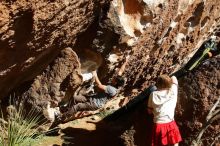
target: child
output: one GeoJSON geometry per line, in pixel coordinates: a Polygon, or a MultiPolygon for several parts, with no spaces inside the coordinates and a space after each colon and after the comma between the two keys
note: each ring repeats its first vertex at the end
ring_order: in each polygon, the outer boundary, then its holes
{"type": "Polygon", "coordinates": [[[154,117],[154,120],[153,118],[154,123],[152,135],[152,146],[156,146],[171,145],[178,146],[178,143],[183,140],[182,139],[178,128],[174,119],[174,114],[177,100],[178,84],[177,78],[173,75],[171,78],[167,75],[161,75],[157,80],[156,84],[157,90],[151,93],[151,94],[148,101],[148,111],[149,113],[153,113],[154,117]]]}

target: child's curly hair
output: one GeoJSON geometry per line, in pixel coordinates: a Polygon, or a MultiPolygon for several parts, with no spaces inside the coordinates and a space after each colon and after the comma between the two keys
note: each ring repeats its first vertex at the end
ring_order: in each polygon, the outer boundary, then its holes
{"type": "Polygon", "coordinates": [[[160,75],[157,80],[156,83],[156,87],[160,90],[164,89],[168,89],[171,88],[172,84],[172,79],[166,74],[162,74],[164,75],[160,75]]]}

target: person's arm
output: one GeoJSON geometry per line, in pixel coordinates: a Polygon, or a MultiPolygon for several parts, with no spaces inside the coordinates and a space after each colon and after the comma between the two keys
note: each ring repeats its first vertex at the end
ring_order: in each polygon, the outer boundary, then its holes
{"type": "Polygon", "coordinates": [[[122,65],[118,72],[118,75],[121,76],[122,76],[123,73],[128,62],[128,60],[130,56],[128,56],[130,55],[126,56],[126,60],[125,61],[122,65]]]}
{"type": "Polygon", "coordinates": [[[174,76],[171,77],[173,84],[178,85],[178,81],[176,77],[174,76]]]}
{"type": "Polygon", "coordinates": [[[97,84],[99,89],[104,90],[106,90],[106,85],[103,85],[100,81],[97,75],[97,72],[95,71],[93,71],[93,75],[95,79],[95,81],[97,84]]]}
{"type": "Polygon", "coordinates": [[[79,92],[82,88],[83,87],[79,86],[74,93],[74,96],[76,96],[80,93],[79,92]]]}

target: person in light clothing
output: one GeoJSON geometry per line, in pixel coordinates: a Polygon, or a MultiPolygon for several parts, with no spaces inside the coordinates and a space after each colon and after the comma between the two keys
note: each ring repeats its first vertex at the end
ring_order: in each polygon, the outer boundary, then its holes
{"type": "Polygon", "coordinates": [[[173,76],[171,78],[167,75],[162,75],[158,77],[156,84],[157,90],[151,93],[148,102],[148,112],[153,114],[154,118],[153,119],[154,124],[152,134],[152,146],[156,146],[171,145],[178,146],[178,143],[183,140],[182,139],[178,128],[174,119],[175,108],[176,106],[177,101],[178,85],[177,77],[173,76]]]}
{"type": "Polygon", "coordinates": [[[98,88],[100,91],[96,93],[97,94],[91,96],[87,96],[79,94],[78,93],[77,95],[78,91],[75,92],[73,97],[72,99],[74,104],[69,107],[62,115],[60,118],[64,123],[65,121],[69,120],[69,116],[70,117],[79,111],[94,111],[101,108],[110,100],[116,97],[119,89],[124,85],[125,81],[124,77],[122,75],[125,69],[125,67],[128,62],[128,60],[129,56],[127,56],[125,61],[122,65],[117,74],[116,77],[114,77],[111,83],[111,85],[108,85],[102,84],[98,77],[97,72],[98,71],[93,71],[92,74],[83,74],[83,80],[88,78],[90,77],[94,77],[96,83],[98,88]]]}

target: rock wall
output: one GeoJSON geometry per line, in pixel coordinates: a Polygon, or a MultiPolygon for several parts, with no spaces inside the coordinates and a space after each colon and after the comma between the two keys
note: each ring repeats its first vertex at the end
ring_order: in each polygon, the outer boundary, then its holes
{"type": "MultiPolygon", "coordinates": [[[[219,1],[201,1],[197,0],[192,2],[182,1],[164,1],[153,7],[151,7],[155,9],[150,9],[154,16],[153,20],[148,26],[140,37],[134,43],[132,47],[132,51],[133,53],[130,62],[131,63],[126,69],[127,73],[126,75],[128,79],[129,83],[132,87],[138,87],[142,86],[145,87],[149,84],[152,79],[156,78],[158,74],[167,73],[169,74],[182,66],[195,52],[207,38],[215,34],[215,33],[219,28],[219,1]]],[[[130,21],[127,25],[129,25],[130,21]]]]}
{"type": "Polygon", "coordinates": [[[16,1],[0,1],[0,45],[1,49],[0,54],[0,97],[5,97],[8,93],[10,91],[25,81],[32,79],[46,68],[47,65],[54,60],[61,50],[68,46],[74,46],[77,36],[84,32],[97,18],[101,8],[101,4],[105,1],[92,1],[84,0],[80,1],[76,0],[72,1],[67,0],[63,1],[60,0],[56,1],[47,1],[41,0],[27,1],[20,0],[16,1]]]}
{"type": "Polygon", "coordinates": [[[181,127],[180,129],[182,133],[184,140],[185,145],[189,145],[193,142],[197,142],[198,144],[205,145],[210,145],[212,144],[219,145],[220,143],[219,139],[217,138],[220,130],[219,123],[219,103],[216,108],[212,108],[216,103],[220,101],[220,57],[216,57],[207,61],[194,72],[189,74],[180,80],[179,99],[179,104],[177,110],[176,117],[181,127]],[[201,134],[201,136],[198,135],[201,134]]]}
{"type": "Polygon", "coordinates": [[[31,86],[22,96],[30,106],[34,106],[35,109],[37,109],[42,112],[42,109],[46,109],[48,102],[53,107],[57,106],[59,102],[63,99],[67,100],[68,99],[70,98],[76,89],[82,83],[81,70],[81,66],[78,57],[74,51],[70,48],[65,48],[67,49],[62,50],[60,54],[46,69],[41,75],[37,76],[31,86]]]}
{"type": "MultiPolygon", "coordinates": [[[[28,98],[30,104],[35,106],[41,110],[43,102],[59,102],[65,96],[71,97],[72,93],[81,82],[79,75],[81,70],[85,72],[93,70],[99,67],[99,75],[103,83],[108,83],[123,61],[123,58],[130,53],[130,58],[124,74],[127,80],[124,90],[121,94],[131,99],[145,88],[154,82],[156,77],[160,74],[166,73],[170,74],[183,66],[192,56],[205,40],[214,36],[219,40],[220,22],[220,1],[216,0],[203,1],[201,0],[175,0],[171,1],[159,0],[114,0],[109,3],[108,1],[85,0],[77,1],[58,1],[53,0],[47,1],[27,1],[20,0],[16,1],[1,1],[0,4],[0,65],[0,97],[4,97],[9,94],[12,89],[19,89],[22,83],[26,81],[32,81],[22,90],[22,95],[28,98]]],[[[214,58],[210,62],[205,64],[197,71],[188,75],[180,81],[180,101],[178,105],[176,117],[184,138],[183,145],[189,145],[199,132],[196,128],[202,128],[207,113],[210,109],[210,105],[213,105],[219,95],[219,58],[214,58]],[[192,109],[194,112],[191,116],[192,109]]],[[[150,119],[145,110],[144,103],[136,112],[110,125],[114,132],[113,137],[117,139],[115,143],[119,140],[120,144],[129,145],[136,145],[140,146],[149,145],[150,137],[150,119]]],[[[211,134],[211,130],[219,131],[219,124],[215,122],[207,130],[204,135],[206,137],[202,141],[204,145],[210,145],[216,132],[211,134]]],[[[95,136],[93,140],[97,140],[95,136]]]]}

